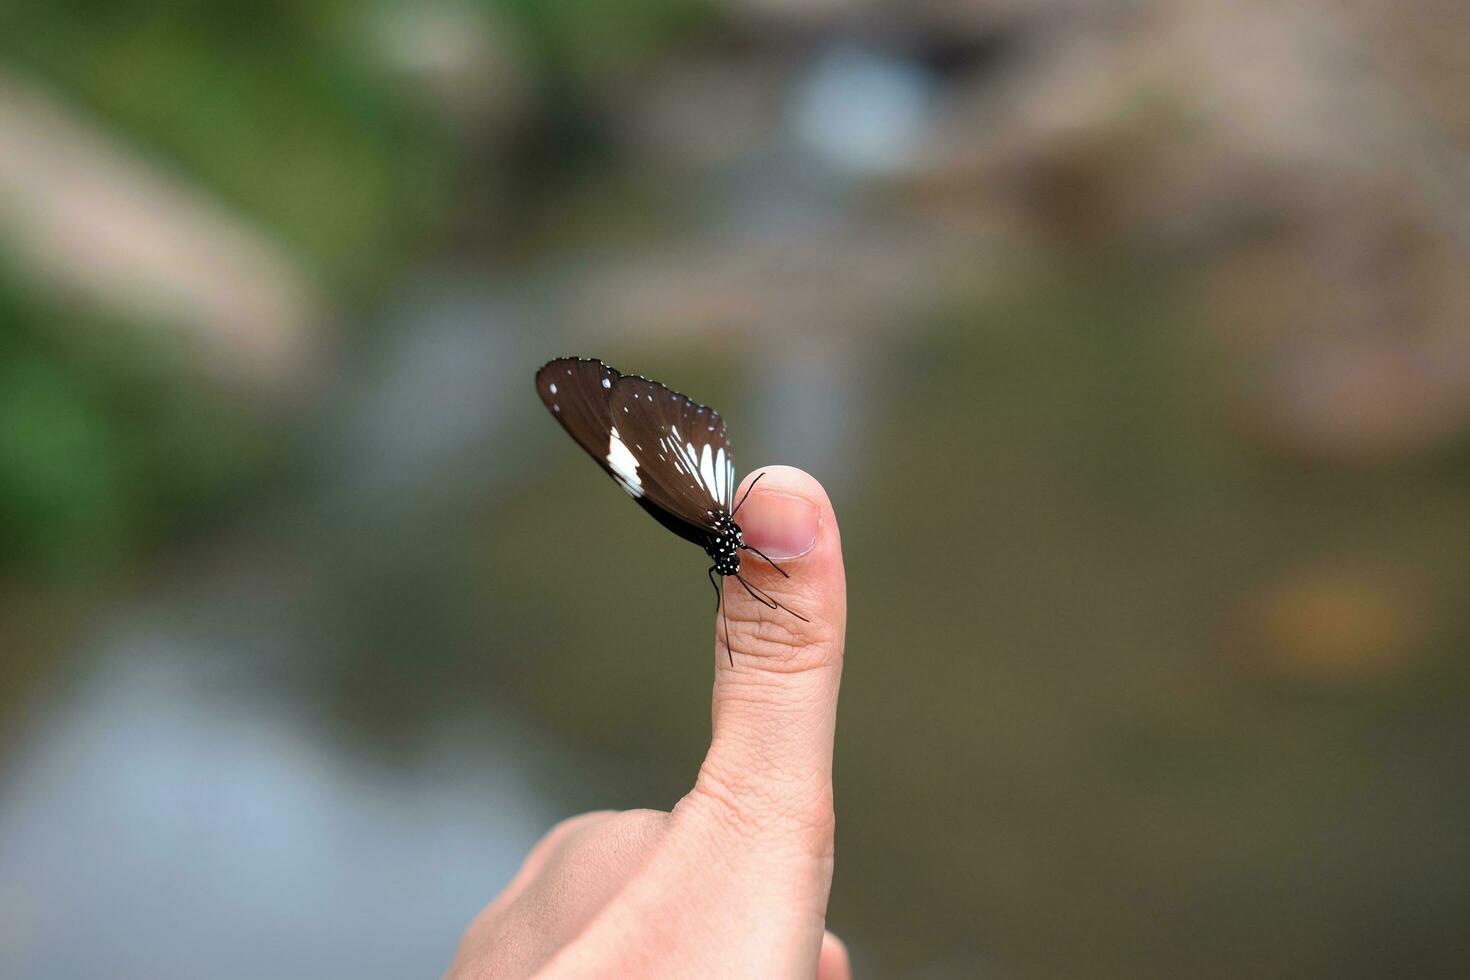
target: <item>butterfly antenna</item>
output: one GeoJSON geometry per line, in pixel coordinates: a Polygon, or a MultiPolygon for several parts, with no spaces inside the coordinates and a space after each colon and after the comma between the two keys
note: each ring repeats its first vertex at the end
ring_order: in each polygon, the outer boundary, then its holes
{"type": "Polygon", "coordinates": [[[751,596],[763,605],[771,609],[782,609],[803,622],[811,622],[806,618],[786,607],[757,587],[753,586],[736,573],[735,577],[751,596]]]}
{"type": "Polygon", "coordinates": [[[758,549],[753,546],[746,544],[742,544],[741,549],[752,551],[768,563],[785,577],[790,578],[789,574],[775,562],[758,549]]]}
{"type": "Polygon", "coordinates": [[[740,499],[732,513],[732,517],[737,513],[756,485],[764,475],[763,471],[757,475],[740,499]]]}
{"type": "Polygon", "coordinates": [[[728,658],[733,668],[733,655],[730,647],[727,615],[722,603],[722,590],[715,580],[715,566],[711,565],[708,571],[708,575],[716,594],[717,610],[721,615],[725,628],[724,632],[728,658]]]}

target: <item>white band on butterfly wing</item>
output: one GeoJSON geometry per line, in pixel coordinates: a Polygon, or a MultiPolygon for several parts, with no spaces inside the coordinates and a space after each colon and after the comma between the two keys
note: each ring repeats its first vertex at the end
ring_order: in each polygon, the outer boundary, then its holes
{"type": "Polygon", "coordinates": [[[606,459],[617,481],[625,491],[636,498],[643,495],[640,478],[638,474],[638,460],[622,441],[615,426],[610,429],[609,449],[606,459]]]}

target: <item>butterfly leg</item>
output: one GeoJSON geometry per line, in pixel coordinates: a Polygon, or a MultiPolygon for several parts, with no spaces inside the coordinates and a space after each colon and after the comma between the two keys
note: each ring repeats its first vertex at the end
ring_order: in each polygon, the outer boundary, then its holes
{"type": "Polygon", "coordinates": [[[754,599],[769,608],[774,609],[780,606],[775,600],[762,592],[754,588],[740,576],[736,574],[737,580],[754,599]]]}
{"type": "Polygon", "coordinates": [[[752,551],[768,563],[785,577],[790,578],[789,574],[780,566],[755,547],[747,544],[740,545],[741,549],[752,551]]]}
{"type": "Polygon", "coordinates": [[[804,622],[810,622],[807,618],[786,607],[757,587],[753,587],[737,573],[735,577],[752,597],[770,609],[782,609],[804,622]]]}
{"type": "Polygon", "coordinates": [[[729,643],[728,621],[725,610],[721,601],[722,595],[721,585],[716,583],[715,576],[716,566],[712,565],[708,570],[708,577],[716,593],[717,609],[720,613],[725,626],[724,630],[727,648],[727,656],[733,668],[733,656],[729,643]]]}

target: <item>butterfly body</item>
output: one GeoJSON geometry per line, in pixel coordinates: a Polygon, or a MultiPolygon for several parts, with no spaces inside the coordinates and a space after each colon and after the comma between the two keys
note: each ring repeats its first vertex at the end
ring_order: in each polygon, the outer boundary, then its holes
{"type": "Polygon", "coordinates": [[[668,530],[703,548],[713,562],[709,575],[734,576],[747,591],[769,608],[785,608],[740,577],[740,551],[760,552],[746,543],[734,516],[741,504],[731,505],[736,486],[734,461],[723,420],[716,411],[645,377],[624,375],[597,359],[569,357],[549,361],[536,373],[537,392],[552,415],[579,444],[638,504],[668,530]]]}
{"type": "Polygon", "coordinates": [[[739,550],[745,546],[742,530],[732,517],[721,515],[715,533],[710,537],[706,547],[706,552],[714,563],[714,571],[721,576],[737,575],[740,568],[739,550]]]}

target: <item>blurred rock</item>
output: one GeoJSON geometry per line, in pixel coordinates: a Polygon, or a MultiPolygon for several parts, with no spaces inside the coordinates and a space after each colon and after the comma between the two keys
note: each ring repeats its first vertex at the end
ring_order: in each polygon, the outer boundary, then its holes
{"type": "MultiPolygon", "coordinates": [[[[930,137],[906,186],[917,205],[953,224],[986,225],[1006,213],[1015,228],[1067,249],[1118,249],[1201,286],[1200,318],[1238,365],[1234,407],[1258,438],[1293,455],[1369,462],[1442,450],[1470,432],[1470,292],[1461,271],[1470,263],[1470,168],[1463,94],[1470,62],[1470,31],[1425,30],[1443,3],[1283,5],[1225,0],[1158,0],[1102,17],[1028,22],[1034,54],[1012,72],[959,82],[930,126],[930,137]]],[[[1461,5],[1446,23],[1466,20],[1461,5]]]]}
{"type": "Polygon", "coordinates": [[[320,323],[320,300],[309,280],[284,251],[234,213],[146,160],[89,122],[39,86],[14,75],[0,74],[0,241],[35,282],[63,299],[119,317],[169,326],[196,356],[201,371],[214,379],[251,390],[276,394],[299,387],[308,378],[320,323]]]}
{"type": "Polygon", "coordinates": [[[1232,249],[1202,273],[1204,318],[1241,369],[1234,387],[1236,411],[1253,437],[1277,450],[1303,457],[1354,463],[1389,461],[1454,446],[1470,427],[1470,286],[1461,273],[1470,256],[1427,214],[1406,210],[1399,195],[1366,186],[1300,190],[1293,216],[1266,235],[1232,249]]]}

